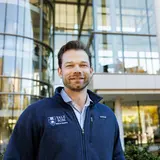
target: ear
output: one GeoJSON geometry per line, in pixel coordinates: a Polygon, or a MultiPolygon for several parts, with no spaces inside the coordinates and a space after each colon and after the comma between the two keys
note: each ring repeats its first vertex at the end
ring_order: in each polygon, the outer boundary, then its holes
{"type": "Polygon", "coordinates": [[[62,69],[60,68],[58,68],[58,73],[59,77],[62,77],[62,69]]]}
{"type": "Polygon", "coordinates": [[[94,71],[92,67],[90,67],[90,74],[92,75],[94,71]]]}

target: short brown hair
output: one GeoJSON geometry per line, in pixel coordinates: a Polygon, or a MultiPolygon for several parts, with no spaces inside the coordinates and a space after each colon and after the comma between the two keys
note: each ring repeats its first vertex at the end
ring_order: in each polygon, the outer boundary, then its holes
{"type": "Polygon", "coordinates": [[[70,41],[61,47],[58,53],[58,64],[60,69],[62,65],[62,57],[64,53],[65,52],[72,49],[77,50],[84,50],[88,56],[89,60],[90,66],[92,66],[91,59],[91,53],[87,47],[88,46],[86,46],[80,41],[76,40],[74,41],[70,41]]]}

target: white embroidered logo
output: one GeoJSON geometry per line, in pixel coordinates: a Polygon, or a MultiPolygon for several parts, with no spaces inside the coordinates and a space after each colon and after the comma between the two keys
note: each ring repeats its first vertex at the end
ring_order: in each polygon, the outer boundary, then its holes
{"type": "Polygon", "coordinates": [[[67,124],[68,122],[67,123],[65,115],[61,115],[63,116],[56,116],[48,117],[48,123],[53,126],[58,125],[67,124]]]}

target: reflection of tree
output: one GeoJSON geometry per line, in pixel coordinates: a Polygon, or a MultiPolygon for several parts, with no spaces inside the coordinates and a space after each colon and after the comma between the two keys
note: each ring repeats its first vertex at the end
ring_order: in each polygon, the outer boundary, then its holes
{"type": "Polygon", "coordinates": [[[124,127],[124,129],[126,136],[132,136],[134,134],[138,133],[139,127],[137,120],[137,117],[133,116],[125,116],[123,121],[124,127]]]}
{"type": "Polygon", "coordinates": [[[9,123],[8,120],[10,118],[0,117],[0,133],[2,136],[2,138],[6,139],[10,136],[12,132],[12,128],[9,123]]]}

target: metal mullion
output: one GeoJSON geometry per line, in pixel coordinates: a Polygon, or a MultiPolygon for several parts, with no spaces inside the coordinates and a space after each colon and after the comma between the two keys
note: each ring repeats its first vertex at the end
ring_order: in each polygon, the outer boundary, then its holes
{"type": "MultiPolygon", "coordinates": [[[[4,55],[5,45],[5,41],[6,37],[7,36],[3,35],[3,46],[2,50],[3,48],[2,57],[2,76],[4,72],[4,70],[3,72],[4,66],[4,55]]],[[[5,16],[4,29],[4,34],[6,32],[6,28],[7,14],[7,0],[6,0],[5,7],[5,16]]],[[[2,85],[2,83],[0,84],[2,85]]],[[[1,86],[1,87],[2,87],[3,86],[1,86]]]]}
{"type": "MultiPolygon", "coordinates": [[[[77,2],[73,2],[65,1],[61,2],[63,1],[54,1],[54,3],[61,4],[68,4],[77,5],[77,2]]],[[[87,3],[80,2],[80,5],[85,5],[87,3]]],[[[92,3],[89,3],[90,6],[92,6],[92,3]]]]}
{"type": "MultiPolygon", "coordinates": [[[[25,37],[21,37],[23,38],[22,41],[22,46],[23,44],[22,51],[22,56],[21,60],[22,58],[21,69],[21,76],[22,78],[23,68],[23,63],[24,57],[23,59],[24,55],[24,41],[25,37]]],[[[25,5],[24,5],[24,9],[23,18],[23,26],[25,26],[25,13],[26,9],[25,5]]],[[[23,92],[22,89],[22,84],[23,78],[21,81],[21,87],[20,88],[21,92],[23,92]]],[[[25,27],[23,27],[23,36],[25,32],[25,27]]],[[[26,1],[26,0],[24,0],[24,4],[27,2],[26,1]]]]}
{"type": "MultiPolygon", "coordinates": [[[[40,11],[40,32],[39,39],[42,43],[43,41],[43,0],[40,0],[40,9],[39,7],[40,11]]],[[[40,57],[39,62],[39,72],[40,80],[42,80],[42,58],[43,52],[42,54],[43,50],[41,45],[40,48],[40,52],[39,59],[40,57]]]]}
{"type": "Polygon", "coordinates": [[[78,39],[80,39],[81,34],[83,26],[85,19],[88,7],[89,1],[90,0],[86,0],[86,2],[83,14],[82,19],[80,23],[80,27],[79,32],[78,39]]]}
{"type": "MultiPolygon", "coordinates": [[[[16,76],[16,69],[17,55],[17,38],[19,37],[15,36],[16,40],[15,53],[14,58],[15,56],[14,69],[14,76],[16,76]]],[[[19,0],[17,1],[18,3],[16,6],[17,8],[17,22],[16,20],[17,23],[16,34],[18,34],[18,18],[19,8],[19,0]]],[[[13,122],[14,114],[14,110],[15,104],[14,106],[15,102],[14,104],[15,100],[15,94],[13,94],[13,101],[12,112],[12,120],[13,122]]],[[[14,82],[13,89],[13,93],[15,92],[15,79],[13,79],[13,84],[14,82]]]]}
{"type": "MultiPolygon", "coordinates": [[[[66,14],[66,22],[65,23],[66,25],[65,25],[67,29],[67,22],[68,17],[67,16],[67,8],[68,4],[65,4],[66,14]]],[[[66,33],[66,43],[68,38],[68,37],[66,33]]],[[[67,0],[66,1],[67,3],[67,0]]]]}
{"type": "MultiPolygon", "coordinates": [[[[147,0],[145,0],[146,9],[147,21],[148,34],[149,33],[150,36],[149,24],[149,19],[148,8],[148,4],[147,0]]],[[[149,48],[151,53],[151,57],[152,69],[152,75],[153,73],[153,62],[152,53],[152,49],[151,44],[152,46],[151,41],[151,37],[149,36],[148,39],[149,37],[149,48]]]]}
{"type": "MultiPolygon", "coordinates": [[[[121,35],[122,42],[121,46],[122,44],[122,53],[123,65],[124,69],[123,67],[123,71],[125,74],[125,63],[124,50],[124,37],[125,36],[121,35]]],[[[123,27],[123,23],[122,14],[122,2],[123,1],[119,0],[120,12],[120,26],[121,32],[123,32],[123,28],[122,30],[123,27]]]]}
{"type": "Polygon", "coordinates": [[[81,5],[80,4],[81,0],[77,0],[77,4],[78,2],[77,7],[77,17],[78,27],[78,31],[80,29],[81,15],[81,5]]]}
{"type": "MultiPolygon", "coordinates": [[[[45,44],[45,43],[33,38],[28,37],[14,34],[2,33],[0,33],[0,35],[6,35],[11,36],[15,36],[27,39],[35,41],[35,42],[40,44],[46,47],[47,48],[48,48],[52,51],[54,50],[47,44],[45,44]]],[[[23,29],[24,29],[24,28],[23,27],[23,29]]]]}

